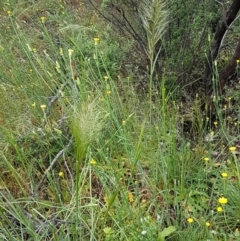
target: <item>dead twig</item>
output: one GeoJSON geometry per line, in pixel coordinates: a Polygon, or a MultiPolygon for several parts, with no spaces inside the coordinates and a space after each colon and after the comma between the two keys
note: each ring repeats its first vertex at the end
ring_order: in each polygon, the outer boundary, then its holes
{"type": "Polygon", "coordinates": [[[54,158],[47,169],[46,170],[43,175],[36,188],[35,192],[33,196],[35,196],[35,195],[39,190],[41,188],[42,184],[45,179],[47,175],[53,167],[61,155],[62,155],[68,150],[71,145],[73,141],[73,138],[71,137],[68,144],[60,151],[58,153],[54,158]]]}

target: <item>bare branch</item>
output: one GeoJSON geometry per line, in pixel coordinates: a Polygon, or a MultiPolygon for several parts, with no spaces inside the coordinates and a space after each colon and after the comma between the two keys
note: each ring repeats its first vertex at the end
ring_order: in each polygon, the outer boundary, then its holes
{"type": "Polygon", "coordinates": [[[36,188],[35,193],[36,194],[39,190],[42,185],[42,184],[45,179],[47,175],[53,167],[61,155],[62,155],[68,150],[71,145],[73,141],[73,138],[71,137],[68,144],[60,151],[58,153],[54,158],[47,169],[46,170],[43,175],[36,188]]]}

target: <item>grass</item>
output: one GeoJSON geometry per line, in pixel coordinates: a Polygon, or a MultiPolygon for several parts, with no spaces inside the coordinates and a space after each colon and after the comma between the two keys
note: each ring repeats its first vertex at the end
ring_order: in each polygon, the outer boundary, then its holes
{"type": "Polygon", "coordinates": [[[1,57],[0,76],[1,81],[0,90],[2,105],[0,112],[0,154],[2,175],[0,181],[1,240],[127,240],[131,241],[148,240],[239,240],[240,203],[239,152],[239,120],[237,110],[235,112],[233,99],[223,96],[215,102],[218,112],[213,124],[201,111],[201,100],[198,95],[192,102],[181,103],[166,87],[169,76],[163,76],[159,93],[154,96],[155,100],[149,104],[149,96],[137,93],[132,73],[121,74],[121,66],[125,49],[121,49],[117,43],[118,36],[114,35],[110,27],[103,30],[101,19],[81,5],[81,11],[76,11],[58,1],[44,1],[32,3],[10,1],[9,5],[2,3],[1,18],[0,53],[1,57]],[[112,52],[117,47],[118,53],[112,52]]]}

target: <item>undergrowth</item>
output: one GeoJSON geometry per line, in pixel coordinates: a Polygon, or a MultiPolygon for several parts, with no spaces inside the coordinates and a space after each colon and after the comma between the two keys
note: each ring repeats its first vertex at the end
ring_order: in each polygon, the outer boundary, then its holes
{"type": "MultiPolygon", "coordinates": [[[[239,115],[234,112],[232,96],[219,96],[214,102],[217,113],[212,123],[210,117],[203,114],[201,107],[201,99],[198,95],[191,103],[183,103],[177,98],[177,94],[167,90],[168,76],[164,73],[161,78],[159,92],[139,95],[135,87],[135,82],[130,72],[124,74],[120,71],[125,52],[131,50],[130,42],[123,49],[118,43],[118,38],[109,25],[102,29],[103,20],[80,4],[79,12],[59,1],[44,1],[30,3],[11,1],[1,6],[0,69],[0,92],[2,105],[0,112],[0,156],[2,173],[0,179],[1,240],[135,240],[239,240],[240,201],[239,156],[239,115]]],[[[154,68],[154,57],[150,68],[154,68]]]]}

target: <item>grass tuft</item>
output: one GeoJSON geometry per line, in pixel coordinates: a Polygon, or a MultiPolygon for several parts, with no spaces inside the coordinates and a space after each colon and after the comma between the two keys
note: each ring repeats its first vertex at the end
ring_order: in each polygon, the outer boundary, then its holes
{"type": "Polygon", "coordinates": [[[71,118],[71,130],[74,137],[75,143],[76,152],[76,156],[78,160],[82,160],[85,154],[88,147],[92,142],[98,138],[100,133],[104,126],[104,118],[105,116],[103,111],[98,100],[95,99],[91,101],[87,100],[87,101],[80,102],[73,106],[73,112],[71,118]]]}

